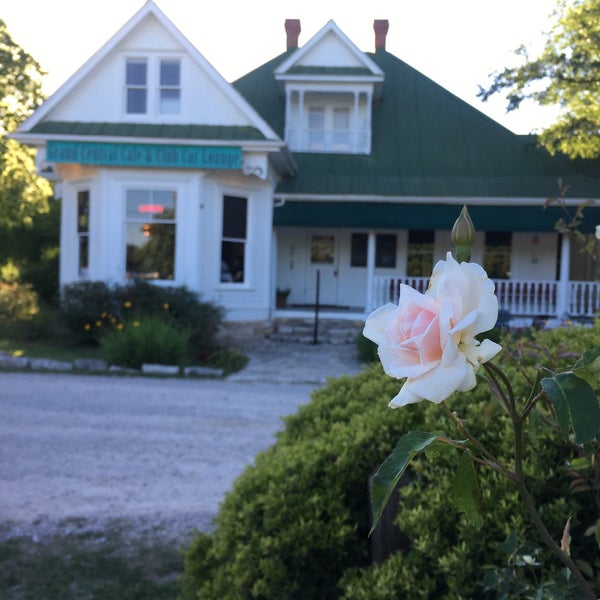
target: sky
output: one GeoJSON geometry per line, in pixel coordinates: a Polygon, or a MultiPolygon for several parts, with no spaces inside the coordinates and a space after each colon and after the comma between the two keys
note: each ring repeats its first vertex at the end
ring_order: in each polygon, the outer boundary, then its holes
{"type": "MultiPolygon", "coordinates": [[[[534,57],[543,45],[558,0],[359,0],[355,3],[348,0],[156,0],[156,4],[225,79],[232,81],[283,52],[286,44],[284,26],[285,18],[300,19],[302,30],[300,37],[301,47],[332,18],[361,51],[374,51],[373,19],[388,19],[390,23],[386,49],[419,71],[514,132],[523,134],[533,132],[550,123],[557,113],[531,104],[506,115],[506,101],[499,94],[484,104],[477,96],[479,86],[489,86],[491,74],[518,63],[514,50],[524,43],[534,57]]],[[[14,41],[36,59],[47,73],[44,82],[44,91],[50,95],[96,52],[143,4],[145,0],[0,0],[0,15],[14,41]]]]}

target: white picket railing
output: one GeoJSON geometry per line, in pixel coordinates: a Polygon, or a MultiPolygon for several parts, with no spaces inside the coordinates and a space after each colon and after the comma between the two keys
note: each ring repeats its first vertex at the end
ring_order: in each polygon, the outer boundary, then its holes
{"type": "MultiPolygon", "coordinates": [[[[507,312],[514,316],[537,316],[560,317],[559,313],[560,282],[548,280],[495,280],[496,292],[499,303],[499,309],[507,312]]],[[[591,317],[600,309],[600,283],[587,281],[570,281],[566,303],[569,316],[574,318],[591,317]]],[[[428,284],[428,278],[420,277],[374,277],[374,284],[372,309],[388,302],[398,303],[401,284],[406,284],[421,292],[425,292],[428,284]]]]}

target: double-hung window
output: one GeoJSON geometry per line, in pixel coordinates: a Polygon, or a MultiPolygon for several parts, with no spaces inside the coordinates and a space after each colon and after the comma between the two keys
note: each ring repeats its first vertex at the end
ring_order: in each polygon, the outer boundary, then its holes
{"type": "Polygon", "coordinates": [[[126,59],[125,78],[126,98],[125,103],[127,115],[178,115],[181,111],[181,61],[177,59],[157,59],[150,57],[148,58],[130,58],[126,59]]]}
{"type": "Polygon", "coordinates": [[[221,244],[221,283],[244,283],[246,279],[245,266],[246,259],[248,202],[247,198],[225,195],[223,201],[222,239],[221,244]]]}
{"type": "Polygon", "coordinates": [[[90,203],[90,194],[89,190],[82,190],[77,193],[77,224],[78,246],[78,274],[80,278],[84,278],[88,276],[89,262],[89,225],[90,203]]]}
{"type": "Polygon", "coordinates": [[[176,212],[177,206],[177,194],[175,190],[137,189],[126,189],[126,278],[132,279],[174,280],[175,272],[176,212]]]}
{"type": "Polygon", "coordinates": [[[147,114],[148,86],[148,65],[146,59],[128,59],[126,63],[126,110],[127,114],[147,114]]]}
{"type": "Polygon", "coordinates": [[[180,60],[160,60],[159,89],[159,110],[160,114],[179,114],[181,98],[180,64],[180,60]]]}
{"type": "Polygon", "coordinates": [[[325,150],[325,110],[321,107],[310,107],[308,113],[308,146],[310,150],[325,150]]]}

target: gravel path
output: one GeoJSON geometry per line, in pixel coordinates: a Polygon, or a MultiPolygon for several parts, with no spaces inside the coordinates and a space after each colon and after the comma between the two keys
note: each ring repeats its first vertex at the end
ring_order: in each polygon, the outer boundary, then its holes
{"type": "Polygon", "coordinates": [[[21,535],[39,536],[85,524],[95,526],[114,519],[134,520],[146,527],[159,526],[172,530],[208,529],[228,488],[259,451],[269,447],[282,424],[281,417],[295,412],[299,405],[308,401],[312,390],[330,376],[359,371],[353,348],[262,344],[250,350],[251,359],[247,369],[227,380],[172,379],[46,374],[26,372],[0,374],[0,538],[21,535]]]}

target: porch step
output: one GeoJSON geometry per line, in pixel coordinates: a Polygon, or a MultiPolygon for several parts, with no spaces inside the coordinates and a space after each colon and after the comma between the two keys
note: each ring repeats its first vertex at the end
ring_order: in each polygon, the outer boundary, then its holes
{"type": "MultiPolygon", "coordinates": [[[[269,337],[276,341],[282,341],[312,344],[315,340],[315,324],[313,318],[277,318],[272,323],[272,331],[269,337]]],[[[337,319],[319,319],[317,330],[317,343],[338,344],[352,344],[364,326],[364,322],[351,320],[337,319]]]]}

